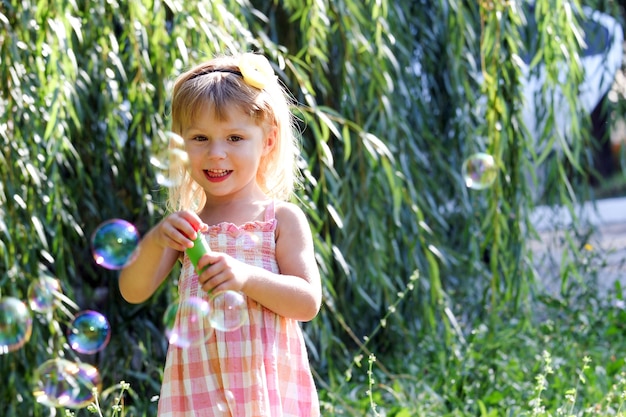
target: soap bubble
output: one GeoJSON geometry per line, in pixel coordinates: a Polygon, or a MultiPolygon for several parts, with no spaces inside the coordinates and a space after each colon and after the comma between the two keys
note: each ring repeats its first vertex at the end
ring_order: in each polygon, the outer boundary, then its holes
{"type": "Polygon", "coordinates": [[[136,253],[136,249],[139,243],[139,233],[134,225],[124,220],[118,219],[113,219],[100,224],[93,234],[91,242],[93,256],[96,263],[106,269],[117,270],[122,268],[126,265],[134,260],[136,253]]]}
{"type": "Polygon", "coordinates": [[[491,186],[497,177],[498,169],[493,156],[485,153],[475,153],[465,160],[462,166],[462,173],[466,186],[469,188],[477,190],[482,190],[491,186]]]}
{"type": "Polygon", "coordinates": [[[55,306],[56,296],[62,293],[60,282],[59,280],[47,275],[43,275],[33,282],[28,286],[27,294],[31,310],[41,313],[51,312],[55,306]]]}
{"type": "Polygon", "coordinates": [[[180,348],[186,348],[203,343],[210,337],[213,331],[209,320],[210,314],[210,307],[207,301],[199,297],[191,297],[172,304],[166,309],[164,316],[165,334],[170,344],[180,348]]]}
{"type": "Polygon", "coordinates": [[[189,158],[185,146],[183,138],[172,132],[165,132],[165,137],[168,143],[167,147],[154,155],[150,157],[150,162],[154,169],[156,181],[160,185],[164,187],[173,187],[179,185],[184,177],[186,171],[189,164],[189,158]]]}
{"type": "Polygon", "coordinates": [[[32,331],[32,319],[31,312],[28,308],[25,303],[18,299],[13,297],[5,297],[0,300],[0,354],[5,354],[19,349],[30,339],[32,331]]]}
{"type": "Polygon", "coordinates": [[[80,353],[88,354],[92,354],[104,349],[110,340],[111,330],[109,323],[105,316],[98,312],[90,310],[86,310],[78,314],[71,323],[67,331],[68,337],[68,341],[72,349],[80,353]]]}
{"type": "Polygon", "coordinates": [[[94,401],[93,388],[100,388],[100,378],[99,371],[92,365],[85,363],[77,363],[61,358],[57,358],[46,361],[35,370],[35,386],[33,394],[37,402],[50,407],[84,408],[94,401]]]}
{"type": "Polygon", "coordinates": [[[247,305],[246,298],[242,293],[235,291],[226,291],[215,294],[211,299],[211,306],[210,321],[213,328],[220,331],[232,331],[237,329],[245,323],[247,316],[247,305]]]}

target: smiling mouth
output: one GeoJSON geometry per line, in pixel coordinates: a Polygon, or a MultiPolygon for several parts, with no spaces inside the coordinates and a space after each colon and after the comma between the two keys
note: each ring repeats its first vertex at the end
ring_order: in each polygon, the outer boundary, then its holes
{"type": "Polygon", "coordinates": [[[204,170],[205,175],[209,178],[212,179],[217,179],[225,177],[229,175],[232,171],[230,170],[220,169],[216,169],[218,170],[204,170]]]}

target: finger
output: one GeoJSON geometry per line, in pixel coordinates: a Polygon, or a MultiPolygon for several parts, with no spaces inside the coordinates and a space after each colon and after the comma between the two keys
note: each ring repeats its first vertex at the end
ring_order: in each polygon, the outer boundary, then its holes
{"type": "Polygon", "coordinates": [[[175,231],[173,235],[166,236],[167,242],[167,246],[171,247],[171,248],[181,252],[189,248],[189,244],[193,245],[193,242],[188,239],[177,231],[175,231]]]}
{"type": "Polygon", "coordinates": [[[202,290],[207,293],[211,293],[213,290],[213,288],[214,286],[210,279],[209,281],[208,281],[201,286],[202,290]]]}
{"type": "Polygon", "coordinates": [[[205,292],[210,293],[214,291],[216,287],[219,287],[223,282],[223,278],[221,274],[215,275],[211,275],[209,271],[207,271],[206,276],[204,273],[204,282],[199,277],[199,282],[201,282],[201,287],[205,292]]]}
{"type": "MultiPolygon", "coordinates": [[[[173,218],[162,225],[162,234],[168,241],[168,246],[178,250],[183,250],[193,245],[193,241],[189,239],[187,233],[189,233],[189,224],[180,219],[173,218]]],[[[190,233],[195,233],[192,229],[190,233]]]]}
{"type": "Polygon", "coordinates": [[[210,283],[213,284],[207,292],[211,293],[212,294],[217,294],[228,291],[239,291],[239,287],[238,289],[234,284],[232,280],[225,280],[219,283],[210,283]]]}
{"type": "Polygon", "coordinates": [[[202,255],[198,261],[198,262],[197,266],[199,270],[204,271],[206,267],[207,268],[215,263],[211,260],[211,256],[209,254],[206,254],[202,255]]]}
{"type": "Polygon", "coordinates": [[[203,256],[203,261],[208,265],[216,265],[216,268],[214,268],[215,273],[222,270],[226,267],[226,262],[225,255],[222,253],[210,251],[203,256]]]}
{"type": "Polygon", "coordinates": [[[197,214],[191,211],[185,210],[180,212],[179,213],[180,217],[187,221],[193,230],[192,238],[195,238],[195,232],[200,231],[204,231],[208,229],[208,226],[201,220],[197,214]]]}
{"type": "Polygon", "coordinates": [[[171,224],[176,230],[186,238],[193,241],[196,237],[196,228],[187,216],[183,213],[178,213],[173,215],[171,224]]]}

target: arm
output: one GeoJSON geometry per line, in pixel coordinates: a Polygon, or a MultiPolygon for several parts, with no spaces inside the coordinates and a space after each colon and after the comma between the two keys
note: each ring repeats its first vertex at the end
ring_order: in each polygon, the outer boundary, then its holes
{"type": "Polygon", "coordinates": [[[119,288],[124,299],[131,303],[141,303],[148,299],[162,283],[170,272],[179,256],[181,251],[193,246],[192,240],[196,235],[195,231],[205,227],[196,214],[189,212],[179,212],[170,215],[164,219],[146,234],[136,250],[136,258],[122,269],[119,279],[119,288]]]}
{"type": "Polygon", "coordinates": [[[208,264],[212,265],[199,277],[205,291],[219,291],[232,290],[241,291],[267,308],[282,316],[301,321],[309,321],[317,315],[321,304],[321,280],[315,257],[312,237],[309,225],[303,212],[293,204],[284,203],[277,207],[276,256],[280,272],[276,274],[259,267],[247,265],[224,254],[213,252],[202,257],[198,264],[199,270],[208,264]]]}

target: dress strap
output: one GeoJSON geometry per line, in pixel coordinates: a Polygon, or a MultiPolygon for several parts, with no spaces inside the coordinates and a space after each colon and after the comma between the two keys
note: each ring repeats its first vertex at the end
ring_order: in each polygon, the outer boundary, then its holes
{"type": "Polygon", "coordinates": [[[275,200],[272,200],[268,205],[266,208],[264,221],[266,222],[271,221],[275,219],[275,200]]]}

